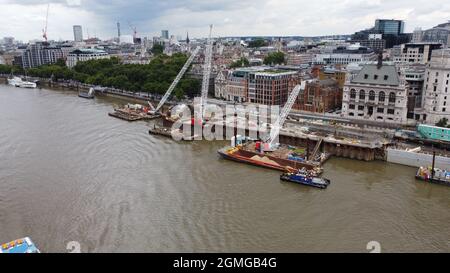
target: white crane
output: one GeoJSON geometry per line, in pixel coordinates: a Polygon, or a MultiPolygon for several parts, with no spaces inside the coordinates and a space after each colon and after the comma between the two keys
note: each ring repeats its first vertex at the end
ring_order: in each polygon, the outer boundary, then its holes
{"type": "MultiPolygon", "coordinates": [[[[195,57],[198,53],[201,47],[197,47],[192,53],[172,83],[161,100],[156,108],[151,112],[156,113],[157,113],[165,103],[168,99],[175,88],[193,61],[195,57]]],[[[151,104],[149,103],[150,107],[153,108],[151,104]]]]}
{"type": "Polygon", "coordinates": [[[211,72],[212,50],[213,46],[212,37],[211,39],[213,25],[210,25],[210,30],[205,51],[205,60],[203,73],[202,88],[201,90],[200,113],[199,112],[202,121],[203,120],[204,112],[207,101],[209,86],[210,76],[211,72]]]}
{"type": "Polygon", "coordinates": [[[266,143],[269,143],[269,147],[272,148],[275,143],[275,140],[278,138],[280,131],[284,124],[299,94],[300,90],[304,88],[303,83],[301,84],[303,85],[297,85],[290,94],[288,99],[279,116],[274,124],[270,133],[270,135],[266,143]]]}

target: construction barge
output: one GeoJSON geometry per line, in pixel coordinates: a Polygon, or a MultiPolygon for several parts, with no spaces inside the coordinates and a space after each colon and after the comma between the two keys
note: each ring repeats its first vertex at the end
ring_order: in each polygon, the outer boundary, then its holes
{"type": "Polygon", "coordinates": [[[138,104],[128,104],[122,108],[120,108],[114,109],[114,112],[112,112],[108,113],[109,116],[117,118],[128,121],[149,120],[156,119],[162,117],[158,114],[151,114],[148,108],[138,104]]]}
{"type": "Polygon", "coordinates": [[[319,175],[323,172],[322,165],[330,156],[329,154],[323,153],[316,157],[315,154],[319,151],[317,146],[311,156],[305,155],[308,153],[306,149],[294,147],[293,146],[281,145],[275,149],[269,151],[261,149],[261,146],[265,143],[251,141],[235,146],[227,146],[217,151],[224,159],[271,169],[283,172],[290,172],[302,169],[309,171],[314,171],[319,175]]]}
{"type": "Polygon", "coordinates": [[[183,134],[184,133],[180,130],[174,130],[167,128],[154,126],[153,128],[149,129],[149,134],[152,135],[157,135],[166,137],[171,138],[176,140],[187,141],[193,141],[196,137],[196,135],[187,136],[183,134]]]}

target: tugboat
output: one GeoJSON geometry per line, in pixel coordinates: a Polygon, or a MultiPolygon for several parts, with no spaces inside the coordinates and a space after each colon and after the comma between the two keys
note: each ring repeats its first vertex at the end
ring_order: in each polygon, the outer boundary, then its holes
{"type": "Polygon", "coordinates": [[[25,237],[25,238],[20,239],[7,243],[1,245],[0,249],[0,253],[40,253],[39,249],[36,247],[29,237],[25,237]]]}
{"type": "Polygon", "coordinates": [[[315,173],[311,171],[307,171],[306,169],[302,169],[295,172],[290,172],[282,174],[280,177],[281,180],[314,187],[322,189],[326,189],[329,185],[330,184],[330,180],[323,178],[318,177],[315,173]]]}

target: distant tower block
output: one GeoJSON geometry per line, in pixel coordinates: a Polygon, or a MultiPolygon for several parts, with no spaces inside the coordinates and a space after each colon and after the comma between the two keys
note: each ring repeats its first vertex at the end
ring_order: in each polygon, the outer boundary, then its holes
{"type": "Polygon", "coordinates": [[[120,40],[121,34],[120,26],[120,22],[117,22],[117,31],[119,40],[120,40]]]}
{"type": "Polygon", "coordinates": [[[161,33],[161,38],[168,40],[169,38],[169,31],[167,30],[162,30],[161,33]]]}
{"type": "Polygon", "coordinates": [[[74,25],[73,27],[74,37],[74,41],[77,42],[81,42],[83,41],[83,37],[82,26],[78,25],[74,25]]]}

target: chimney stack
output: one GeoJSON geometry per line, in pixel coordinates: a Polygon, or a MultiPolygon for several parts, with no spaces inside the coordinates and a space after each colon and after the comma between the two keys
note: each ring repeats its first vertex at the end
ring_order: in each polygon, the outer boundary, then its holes
{"type": "Polygon", "coordinates": [[[377,67],[378,69],[382,69],[381,68],[383,64],[383,54],[380,52],[378,56],[378,60],[377,67]]]}

